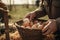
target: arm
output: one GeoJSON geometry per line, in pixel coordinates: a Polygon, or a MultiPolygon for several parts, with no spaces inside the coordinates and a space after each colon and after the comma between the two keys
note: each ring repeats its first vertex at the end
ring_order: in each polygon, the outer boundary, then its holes
{"type": "Polygon", "coordinates": [[[32,20],[32,19],[42,17],[46,15],[47,14],[43,11],[42,7],[40,7],[35,10],[26,15],[26,18],[28,18],[32,20]]]}
{"type": "Polygon", "coordinates": [[[46,11],[44,7],[42,8],[41,6],[38,10],[37,8],[35,12],[36,13],[36,17],[34,18],[37,18],[42,17],[46,15],[46,11]]]}

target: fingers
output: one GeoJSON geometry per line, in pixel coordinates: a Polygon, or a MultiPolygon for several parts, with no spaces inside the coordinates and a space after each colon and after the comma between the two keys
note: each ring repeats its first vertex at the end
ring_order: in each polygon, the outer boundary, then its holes
{"type": "Polygon", "coordinates": [[[47,30],[43,35],[47,35],[51,33],[51,30],[47,30]]]}
{"type": "Polygon", "coordinates": [[[25,17],[25,18],[29,18],[30,22],[32,19],[35,19],[33,18],[37,15],[35,13],[31,12],[32,13],[28,13],[25,17]]]}
{"type": "Polygon", "coordinates": [[[51,22],[49,22],[42,30],[42,32],[45,32],[49,27],[47,26],[49,26],[51,22]]]}
{"type": "Polygon", "coordinates": [[[53,29],[49,28],[43,33],[43,35],[47,35],[52,34],[56,31],[53,29]]]}
{"type": "Polygon", "coordinates": [[[42,31],[44,34],[42,35],[47,35],[51,33],[52,30],[51,30],[50,26],[51,22],[49,22],[42,30],[42,31]]]}
{"type": "Polygon", "coordinates": [[[47,35],[52,34],[54,33],[54,29],[53,31],[50,27],[44,34],[43,32],[43,35],[47,35]]]}
{"type": "Polygon", "coordinates": [[[32,13],[30,16],[30,22],[32,20],[34,15],[32,13]]]}
{"type": "Polygon", "coordinates": [[[56,32],[57,28],[56,26],[56,22],[53,21],[53,22],[50,21],[42,30],[42,31],[44,34],[42,35],[46,35],[51,34],[55,32],[56,32]]]}
{"type": "Polygon", "coordinates": [[[47,24],[42,30],[43,33],[48,30],[47,24]]]}

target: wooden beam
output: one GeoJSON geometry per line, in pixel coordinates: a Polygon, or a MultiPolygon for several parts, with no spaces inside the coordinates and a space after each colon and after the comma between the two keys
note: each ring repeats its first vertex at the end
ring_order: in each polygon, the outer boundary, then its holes
{"type": "Polygon", "coordinates": [[[8,21],[8,13],[4,13],[4,20],[6,31],[5,29],[6,36],[6,40],[10,40],[9,34],[9,30],[8,21]]]}

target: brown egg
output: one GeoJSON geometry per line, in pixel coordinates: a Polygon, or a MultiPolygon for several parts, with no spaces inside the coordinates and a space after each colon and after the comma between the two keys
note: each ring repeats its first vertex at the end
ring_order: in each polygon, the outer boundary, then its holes
{"type": "Polygon", "coordinates": [[[30,23],[26,22],[25,23],[24,21],[23,26],[28,27],[26,26],[30,26],[30,23]]]}
{"type": "Polygon", "coordinates": [[[30,26],[30,20],[28,18],[24,18],[26,19],[23,19],[23,26],[28,27],[26,26],[30,26]]]}
{"type": "Polygon", "coordinates": [[[21,27],[24,28],[26,27],[22,25],[21,27]]]}
{"type": "Polygon", "coordinates": [[[31,21],[30,23],[30,27],[32,27],[33,26],[33,22],[31,21]]]}
{"type": "Polygon", "coordinates": [[[42,25],[38,25],[38,29],[42,30],[44,26],[42,25]]]}
{"type": "Polygon", "coordinates": [[[34,24],[32,27],[32,29],[37,29],[37,24],[34,24]]]}
{"type": "Polygon", "coordinates": [[[38,23],[37,19],[36,21],[35,19],[34,24],[38,23]]]}
{"type": "Polygon", "coordinates": [[[32,27],[28,26],[25,28],[32,29],[30,28],[32,27]]]}
{"type": "Polygon", "coordinates": [[[19,39],[20,40],[20,36],[17,30],[15,33],[11,34],[11,39],[14,40],[18,40],[19,39]]]}

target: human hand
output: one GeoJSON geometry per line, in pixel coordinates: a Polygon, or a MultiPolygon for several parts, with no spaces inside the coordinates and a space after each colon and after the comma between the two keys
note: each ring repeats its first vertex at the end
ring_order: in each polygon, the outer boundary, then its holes
{"type": "Polygon", "coordinates": [[[31,21],[33,19],[35,19],[33,18],[37,15],[33,12],[28,13],[25,17],[26,18],[27,18],[31,21]]]}
{"type": "Polygon", "coordinates": [[[43,34],[46,35],[51,34],[55,32],[56,32],[57,29],[56,22],[54,19],[48,20],[49,23],[47,25],[46,24],[42,30],[43,34]]]}

